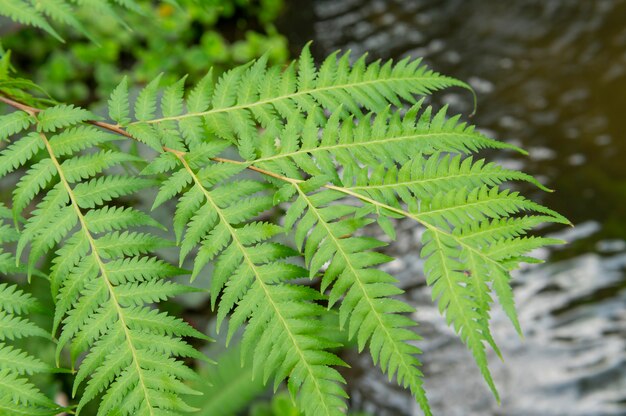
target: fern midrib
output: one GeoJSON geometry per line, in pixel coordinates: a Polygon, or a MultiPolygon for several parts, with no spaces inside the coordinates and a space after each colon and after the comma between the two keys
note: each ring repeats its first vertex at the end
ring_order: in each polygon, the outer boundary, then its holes
{"type": "MultiPolygon", "coordinates": [[[[498,194],[494,197],[488,196],[488,199],[481,199],[471,202],[463,202],[459,204],[447,207],[434,209],[420,212],[421,213],[411,213],[415,218],[426,217],[451,211],[472,206],[473,207],[491,203],[495,201],[506,200],[509,194],[506,195],[498,194]]],[[[343,189],[349,189],[351,188],[336,187],[343,189]]],[[[383,208],[385,204],[381,204],[383,208]]],[[[419,221],[425,221],[424,219],[419,221]]]]}
{"type": "MultiPolygon", "coordinates": [[[[515,247],[511,244],[504,244],[500,247],[498,247],[494,249],[489,250],[489,254],[492,255],[496,255],[504,252],[505,253],[513,247],[515,247]]],[[[529,240],[518,240],[517,243],[520,244],[529,240]]],[[[503,258],[503,260],[514,256],[510,255],[505,258],[503,258]]],[[[533,237],[529,237],[527,238],[531,238],[533,237]]]]}
{"type": "MultiPolygon", "coordinates": [[[[502,232],[507,229],[514,230],[519,229],[520,225],[513,223],[505,222],[507,223],[502,224],[498,226],[491,226],[485,229],[483,229],[474,232],[470,231],[458,237],[462,240],[472,240],[477,238],[482,235],[496,232],[497,230],[502,232]]],[[[541,216],[543,221],[549,221],[552,217],[545,216],[541,216]]]]}
{"type": "Polygon", "coordinates": [[[413,179],[411,180],[399,182],[374,185],[347,186],[346,189],[357,190],[384,189],[389,189],[402,188],[410,186],[436,182],[463,178],[484,177],[488,177],[497,174],[501,172],[489,172],[481,171],[483,172],[471,173],[463,173],[452,175],[442,176],[434,178],[413,179]]]}
{"type": "Polygon", "coordinates": [[[501,352],[494,340],[489,329],[489,317],[490,303],[489,292],[485,292],[480,289],[481,284],[485,286],[485,283],[478,272],[478,265],[474,253],[470,253],[468,261],[470,273],[470,277],[477,289],[475,296],[480,303],[478,308],[484,306],[483,312],[485,316],[480,319],[486,321],[483,323],[486,329],[483,333],[488,343],[501,360],[503,359],[501,352]]]}
{"type": "Polygon", "coordinates": [[[92,254],[98,265],[100,272],[107,286],[111,300],[119,317],[119,321],[122,326],[136,369],[140,384],[151,416],[155,415],[151,404],[147,388],[143,378],[142,372],[137,355],[136,349],[132,341],[131,335],[128,328],[122,308],[118,301],[112,284],[108,276],[106,268],[98,251],[94,238],[89,230],[72,188],[66,178],[60,163],[54,154],[53,150],[45,134],[39,133],[45,145],[50,157],[56,168],[60,179],[70,199],[72,205],[76,213],[82,229],[89,243],[92,254]]]}
{"type": "Polygon", "coordinates": [[[349,148],[373,146],[378,146],[389,143],[398,142],[410,139],[427,139],[453,135],[456,137],[474,137],[477,133],[457,132],[425,132],[423,133],[416,133],[402,136],[377,138],[372,140],[346,143],[342,143],[317,147],[308,149],[302,149],[292,152],[279,154],[258,159],[248,162],[251,163],[259,163],[279,159],[293,157],[302,154],[324,151],[332,152],[334,150],[345,148],[349,148]]]}
{"type": "Polygon", "coordinates": [[[382,329],[388,341],[393,347],[395,352],[395,356],[400,358],[405,371],[405,377],[410,374],[411,376],[412,384],[416,382],[413,376],[415,368],[411,365],[407,364],[404,359],[405,355],[399,349],[396,341],[392,336],[375,307],[371,298],[366,291],[363,283],[360,278],[349,257],[340,244],[338,239],[331,230],[329,225],[323,218],[315,206],[295,180],[291,185],[295,186],[298,192],[307,203],[310,210],[314,213],[320,224],[325,228],[333,243],[349,268],[354,279],[365,299],[366,299],[371,311],[376,317],[379,324],[378,327],[382,329]]]}
{"type": "Polygon", "coordinates": [[[449,232],[447,232],[419,218],[419,216],[408,211],[382,203],[373,199],[355,192],[353,192],[345,188],[333,185],[325,185],[326,188],[335,190],[354,197],[373,205],[396,213],[403,216],[414,220],[433,232],[448,236],[456,241],[460,245],[475,253],[484,260],[492,264],[503,271],[508,273],[508,270],[500,263],[492,259],[484,253],[470,245],[464,242],[457,236],[449,232]]]}
{"type": "Polygon", "coordinates": [[[407,77],[397,77],[371,80],[337,85],[332,85],[324,87],[314,88],[298,91],[294,93],[286,94],[264,100],[227,107],[208,110],[203,112],[187,113],[182,115],[165,117],[144,121],[134,121],[128,125],[141,124],[151,124],[194,117],[199,117],[226,112],[252,108],[284,100],[289,100],[304,95],[309,95],[320,92],[353,88],[359,86],[364,86],[378,83],[405,82],[417,82],[426,80],[439,79],[454,83],[458,82],[447,77],[433,73],[431,76],[407,77]]]}
{"type": "Polygon", "coordinates": [[[202,191],[207,201],[213,208],[216,212],[220,220],[227,228],[233,240],[239,249],[245,261],[253,272],[256,280],[265,293],[267,299],[271,305],[290,338],[302,362],[306,367],[310,377],[313,381],[315,385],[315,389],[325,410],[326,415],[332,415],[324,398],[325,396],[320,387],[317,378],[314,374],[310,365],[294,336],[289,325],[274,301],[266,285],[263,281],[254,263],[250,257],[244,245],[238,237],[234,229],[227,220],[221,208],[217,205],[208,191],[201,182],[182,155],[178,152],[172,152],[179,160],[191,177],[193,181],[202,191]]]}

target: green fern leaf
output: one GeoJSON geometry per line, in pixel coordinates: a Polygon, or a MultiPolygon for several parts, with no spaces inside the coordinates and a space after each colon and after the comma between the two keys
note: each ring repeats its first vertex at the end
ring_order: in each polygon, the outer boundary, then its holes
{"type": "Polygon", "coordinates": [[[433,288],[432,292],[433,300],[438,300],[439,312],[445,312],[447,323],[452,325],[472,352],[481,371],[490,388],[499,401],[499,396],[489,370],[483,342],[488,340],[483,333],[483,328],[474,295],[471,290],[473,286],[469,284],[467,276],[463,272],[463,263],[453,260],[462,256],[454,241],[447,237],[428,231],[424,237],[424,247],[421,256],[426,257],[425,272],[428,276],[427,283],[433,288]]]}
{"type": "Polygon", "coordinates": [[[122,196],[134,193],[141,189],[148,187],[155,182],[146,179],[115,175],[116,176],[108,176],[92,179],[90,181],[77,184],[74,190],[78,205],[82,208],[93,208],[101,204],[122,196]]]}
{"type": "Polygon", "coordinates": [[[162,146],[161,141],[156,131],[152,126],[144,124],[140,124],[136,125],[129,125],[127,128],[127,132],[135,138],[141,142],[147,145],[158,152],[161,152],[162,146]]]}
{"type": "Polygon", "coordinates": [[[16,214],[22,211],[42,189],[44,189],[56,173],[57,173],[54,165],[50,159],[44,159],[33,166],[19,181],[14,191],[13,204],[13,209],[16,214]]]}
{"type": "Polygon", "coordinates": [[[53,132],[59,129],[74,125],[80,122],[94,119],[96,118],[92,113],[87,110],[69,105],[61,104],[44,110],[38,113],[37,117],[38,123],[37,125],[39,130],[45,132],[53,132]]]}
{"type": "MultiPolygon", "coordinates": [[[[467,185],[483,180],[489,183],[498,183],[510,179],[522,179],[537,182],[529,176],[504,170],[491,164],[484,171],[479,161],[472,174],[466,172],[470,167],[467,162],[463,167],[457,166],[461,158],[455,158],[451,165],[446,158],[441,166],[436,162],[424,167],[419,165],[421,158],[415,158],[416,166],[406,166],[400,178],[394,178],[396,164],[406,164],[413,154],[432,154],[433,163],[439,159],[438,152],[458,152],[469,153],[484,148],[515,148],[506,144],[489,139],[453,119],[444,122],[440,119],[445,116],[445,109],[431,118],[431,109],[426,109],[416,123],[415,118],[422,106],[419,102],[401,119],[396,113],[382,112],[370,122],[371,116],[367,115],[358,119],[356,124],[350,119],[341,122],[341,111],[335,112],[323,126],[323,134],[319,138],[315,133],[319,127],[310,117],[302,126],[294,128],[288,124],[283,131],[278,130],[270,134],[283,138],[278,148],[271,146],[263,147],[261,156],[252,162],[274,172],[280,172],[293,177],[300,170],[314,176],[334,171],[335,162],[341,163],[346,172],[346,182],[354,176],[356,181],[372,184],[383,179],[382,175],[396,187],[414,184],[407,177],[412,170],[414,179],[432,179],[447,167],[452,182],[458,185],[458,178],[468,178],[467,185]],[[371,177],[362,169],[363,164],[375,170],[371,177]],[[426,170],[419,176],[420,169],[426,170]],[[299,134],[303,138],[298,142],[299,134]]],[[[446,186],[446,182],[430,184],[430,189],[439,189],[438,186],[446,186]]],[[[420,182],[412,189],[424,189],[420,182]]]]}
{"type": "MultiPolygon", "coordinates": [[[[307,415],[341,415],[345,408],[343,379],[335,367],[345,364],[328,350],[339,346],[323,336],[323,319],[330,313],[319,303],[338,308],[339,324],[361,351],[368,347],[374,363],[401,385],[411,390],[425,414],[431,414],[422,381],[414,322],[405,315],[414,309],[395,297],[401,294],[393,277],[375,268],[391,259],[376,251],[385,244],[359,233],[375,221],[393,240],[395,219],[408,218],[424,228],[422,240],[426,280],[442,315],[469,349],[492,392],[498,397],[487,363],[487,346],[500,355],[489,328],[490,311],[495,296],[521,335],[509,274],[523,262],[538,262],[528,252],[561,241],[526,235],[541,223],[569,223],[564,217],[511,189],[509,181],[524,181],[548,190],[530,175],[486,162],[474,155],[483,149],[523,150],[489,138],[446,111],[424,107],[420,96],[451,86],[470,88],[465,84],[428,70],[418,59],[367,63],[364,55],[351,64],[349,54],[333,54],[316,68],[307,45],[299,60],[284,68],[268,68],[266,57],[224,73],[215,84],[210,73],[185,97],[184,78],[159,93],[159,76],[140,92],[134,107],[136,121],[129,120],[128,87],[124,80],[109,99],[109,115],[118,125],[94,124],[145,143],[159,153],[141,173],[157,177],[153,181],[107,171],[138,161],[108,149],[78,153],[112,140],[94,133],[94,127],[74,126],[94,118],[72,106],[56,106],[37,113],[37,133],[26,134],[0,154],[0,175],[5,175],[25,164],[30,166],[15,190],[14,215],[35,201],[36,206],[20,234],[17,246],[18,258],[28,247],[28,273],[33,274],[38,259],[61,246],[52,257],[51,287],[56,300],[54,332],[60,329],[58,353],[68,345],[73,362],[82,357],[73,390],[86,385],[77,410],[101,396],[99,414],[165,414],[192,410],[181,397],[193,393],[184,383],[195,375],[175,357],[199,355],[179,338],[203,336],[181,320],[144,306],[190,290],[162,279],[186,272],[154,258],[154,251],[170,242],[130,227],[158,225],[143,213],[115,206],[110,201],[160,183],[153,209],[174,198],[177,202],[173,220],[181,265],[189,255],[194,257],[192,280],[204,273],[205,266],[212,264],[211,303],[217,310],[218,329],[227,320],[229,341],[243,325],[242,357],[250,360],[252,374],[264,383],[272,377],[275,389],[284,380],[300,409],[307,415]],[[268,220],[267,211],[284,202],[287,208],[282,228],[268,220]],[[284,230],[292,234],[297,250],[275,240],[284,230]],[[219,155],[233,145],[243,160],[228,160],[219,155]],[[304,277],[321,279],[319,292],[300,283],[304,277]],[[240,175],[245,169],[266,179],[240,175]],[[44,133],[66,128],[50,138],[44,133]],[[306,269],[297,265],[301,255],[306,269]]],[[[6,135],[30,128],[16,116],[6,122],[6,135]]]]}
{"type": "MultiPolygon", "coordinates": [[[[353,68],[349,67],[347,54],[338,59],[334,54],[322,67],[324,72],[318,77],[318,71],[313,64],[307,46],[298,61],[281,73],[267,68],[266,57],[224,73],[214,87],[210,87],[210,78],[206,78],[189,98],[190,113],[152,118],[157,105],[155,80],[140,95],[138,102],[143,110],[136,115],[138,122],[130,123],[134,127],[177,121],[182,137],[196,141],[199,136],[199,124],[188,119],[202,118],[211,133],[228,141],[237,143],[242,156],[249,160],[254,158],[260,142],[257,125],[276,128],[276,114],[290,121],[297,119],[305,111],[318,123],[323,123],[326,118],[323,110],[339,111],[342,119],[349,114],[360,116],[362,107],[375,112],[382,112],[388,104],[400,104],[400,97],[414,104],[416,95],[424,95],[432,91],[452,86],[469,87],[465,84],[429,70],[418,60],[404,60],[394,65],[390,62],[381,67],[379,63],[366,65],[364,59],[359,59],[353,68]],[[331,85],[326,84],[332,77],[336,82],[331,85]],[[201,94],[212,94],[201,99],[201,94]]],[[[140,140],[146,142],[144,129],[131,133],[140,140]]]]}
{"type": "Polygon", "coordinates": [[[151,217],[144,213],[129,207],[109,207],[105,206],[104,208],[91,210],[85,215],[89,230],[94,233],[100,233],[127,229],[132,226],[148,226],[165,229],[163,226],[151,217]]]}
{"type": "Polygon", "coordinates": [[[0,153],[0,177],[2,177],[22,166],[34,156],[38,151],[44,147],[38,134],[31,132],[18,141],[13,143],[10,145],[0,153]]]}
{"type": "Polygon", "coordinates": [[[149,120],[154,116],[156,109],[157,94],[161,75],[153,80],[145,87],[141,90],[136,100],[134,109],[135,113],[135,118],[138,120],[149,120]]]}
{"type": "Polygon", "coordinates": [[[176,155],[180,165],[170,177],[186,175],[192,187],[187,191],[169,181],[163,183],[160,195],[171,195],[183,192],[185,198],[191,198],[195,202],[178,206],[176,215],[188,221],[187,230],[182,241],[181,253],[183,257],[195,246],[201,246],[195,262],[193,276],[197,275],[208,261],[215,259],[215,269],[211,285],[212,303],[216,302],[218,294],[223,293],[218,308],[218,327],[228,313],[234,310],[229,324],[228,339],[248,319],[248,324],[244,333],[243,356],[253,355],[254,371],[266,382],[272,374],[276,384],[288,377],[291,391],[298,396],[298,401],[307,415],[339,415],[345,406],[343,399],[345,394],[338,384],[344,380],[330,365],[343,365],[341,359],[324,350],[334,345],[315,333],[319,327],[318,318],[324,311],[314,303],[320,297],[313,290],[288,284],[286,280],[305,275],[305,271],[282,260],[296,254],[293,250],[278,244],[265,242],[279,232],[281,228],[265,223],[247,223],[250,219],[272,206],[272,199],[256,193],[264,188],[251,186],[239,188],[236,182],[222,187],[236,189],[240,199],[230,198],[225,190],[218,193],[211,188],[241,171],[226,164],[209,164],[195,171],[184,156],[176,155]],[[292,271],[277,276],[275,272],[284,268],[292,271]]]}
{"type": "MultiPolygon", "coordinates": [[[[115,135],[104,132],[92,126],[79,126],[64,130],[58,134],[54,135],[50,138],[50,144],[56,157],[69,155],[85,149],[97,146],[102,144],[120,139],[120,137],[115,135]]],[[[37,143],[41,143],[41,138],[37,137],[37,143]]]]}
{"type": "MultiPolygon", "coordinates": [[[[109,137],[98,135],[80,144],[80,138],[94,131],[87,127],[75,127],[76,123],[92,119],[91,114],[63,104],[38,113],[38,133],[26,135],[5,151],[0,160],[0,169],[9,172],[36,155],[39,162],[31,166],[16,188],[13,209],[17,215],[35,198],[41,198],[20,234],[17,251],[20,255],[30,246],[28,253],[29,274],[33,273],[38,259],[52,252],[51,283],[55,301],[54,331],[60,330],[57,354],[68,345],[73,363],[82,356],[73,391],[86,382],[85,390],[79,401],[77,413],[81,412],[86,404],[101,395],[99,414],[150,415],[168,411],[178,413],[194,410],[179,396],[195,393],[183,383],[196,375],[176,357],[198,355],[180,337],[207,338],[182,321],[145,306],[194,289],[160,279],[185,272],[152,257],[155,250],[171,243],[149,233],[130,231],[133,226],[159,225],[145,214],[130,208],[107,206],[108,202],[151,185],[154,181],[123,175],[109,175],[107,171],[122,164],[137,161],[135,157],[108,150],[81,155],[79,151],[109,141],[109,137]],[[152,335],[164,340],[157,350],[145,342],[152,335]],[[69,127],[49,139],[44,132],[69,127]],[[6,160],[12,153],[21,155],[18,161],[6,160]],[[36,137],[41,145],[32,144],[36,137]]],[[[45,332],[24,320],[0,310],[0,340],[29,335],[48,336],[45,332]]],[[[30,393],[30,387],[25,384],[18,390],[30,393]]],[[[23,302],[6,307],[16,310],[23,302]]]]}
{"type": "Polygon", "coordinates": [[[29,127],[33,122],[32,117],[28,114],[24,112],[14,112],[6,115],[0,116],[0,141],[5,140],[14,135],[23,131],[29,127]]]}
{"type": "Polygon", "coordinates": [[[174,84],[167,87],[163,95],[161,103],[161,111],[164,117],[179,116],[183,111],[184,101],[183,97],[184,93],[184,86],[186,77],[184,77],[174,84]]]}
{"type": "Polygon", "coordinates": [[[420,339],[410,328],[416,324],[401,314],[414,311],[411,307],[390,297],[402,293],[392,283],[396,281],[389,275],[369,267],[388,261],[387,257],[370,250],[382,246],[377,240],[363,237],[348,237],[370,220],[355,217],[357,208],[353,206],[332,204],[342,197],[341,193],[334,191],[323,191],[307,196],[306,185],[294,184],[299,196],[287,211],[285,228],[290,229],[295,223],[295,237],[297,245],[302,251],[312,276],[321,270],[323,265],[329,263],[322,277],[322,291],[331,288],[329,296],[330,306],[343,297],[339,312],[341,328],[348,323],[349,338],[356,337],[360,351],[369,345],[372,358],[390,378],[396,377],[398,384],[409,388],[426,414],[431,413],[422,384],[422,374],[419,369],[420,363],[415,355],[420,353],[419,349],[409,342],[420,339]]]}
{"type": "Polygon", "coordinates": [[[113,166],[132,161],[137,162],[142,160],[134,156],[119,152],[110,150],[106,150],[91,154],[77,157],[64,161],[62,165],[67,181],[71,183],[79,182],[82,180],[90,178],[113,166]]]}
{"type": "MultiPolygon", "coordinates": [[[[380,172],[373,176],[371,185],[365,178],[359,178],[355,187],[332,187],[339,193],[356,197],[369,206],[368,212],[379,215],[408,217],[426,226],[428,230],[424,235],[422,255],[426,258],[425,271],[428,283],[433,287],[433,299],[438,300],[440,311],[445,314],[449,324],[453,325],[474,356],[488,384],[497,398],[497,392],[487,366],[484,343],[490,344],[499,355],[488,326],[488,315],[491,299],[487,282],[493,282],[494,290],[516,329],[520,331],[510,287],[508,269],[498,255],[502,251],[503,258],[519,257],[531,249],[560,242],[552,239],[540,239],[527,242],[521,236],[529,229],[543,222],[568,223],[563,217],[556,213],[507,190],[499,191],[497,187],[490,188],[482,183],[492,184],[501,181],[489,176],[494,173],[508,175],[505,171],[495,171],[487,165],[485,171],[486,175],[472,184],[465,176],[449,177],[448,157],[433,156],[436,162],[421,161],[407,183],[385,189],[383,177],[391,184],[398,173],[393,167],[388,175],[380,172]],[[449,182],[447,193],[431,186],[432,179],[449,182]],[[523,210],[541,214],[517,218],[509,218],[523,210]],[[428,179],[413,181],[415,177],[421,178],[429,170],[434,173],[428,179]],[[509,238],[500,250],[498,245],[503,237],[509,238]],[[439,171],[439,162],[446,168],[439,171]]],[[[412,171],[417,164],[414,160],[409,168],[403,166],[399,171],[412,171]]],[[[510,179],[528,180],[524,174],[518,174],[510,179]]],[[[353,177],[347,174],[349,184],[353,183],[353,177]]]]}
{"type": "Polygon", "coordinates": [[[21,375],[24,374],[30,375],[49,371],[49,367],[40,360],[30,356],[25,352],[7,345],[0,344],[0,368],[12,371],[21,375]]]}
{"type": "MultiPolygon", "coordinates": [[[[37,302],[31,295],[20,290],[15,286],[10,286],[6,283],[0,283],[0,309],[1,309],[11,314],[22,314],[37,308],[37,302]]],[[[4,242],[8,240],[0,239],[4,242]]]]}
{"type": "Polygon", "coordinates": [[[128,90],[128,84],[127,77],[124,77],[120,84],[114,89],[108,101],[108,107],[109,117],[120,125],[125,125],[130,122],[130,118],[128,90]]]}
{"type": "MultiPolygon", "coordinates": [[[[416,61],[367,65],[363,56],[350,67],[347,55],[329,57],[318,71],[306,49],[298,62],[287,67],[282,73],[267,68],[263,59],[228,72],[216,83],[213,95],[197,108],[210,106],[196,112],[136,122],[130,125],[172,130],[174,120],[190,148],[184,157],[189,165],[201,133],[201,125],[191,121],[201,117],[211,134],[237,146],[246,166],[265,174],[273,185],[283,182],[272,199],[272,204],[298,197],[284,218],[287,230],[295,227],[295,242],[302,250],[312,277],[328,263],[322,282],[322,290],[328,288],[331,305],[344,297],[340,310],[343,324],[353,320],[348,333],[356,336],[361,348],[373,342],[377,349],[372,353],[376,362],[379,345],[402,351],[409,321],[394,318],[396,313],[409,311],[388,297],[398,294],[386,275],[369,276],[369,267],[386,260],[370,251],[379,243],[347,237],[375,219],[393,237],[390,218],[409,217],[428,228],[424,243],[428,262],[437,264],[426,271],[435,299],[439,299],[441,310],[473,353],[494,394],[495,388],[486,364],[485,343],[499,352],[489,331],[490,283],[517,328],[507,271],[521,261],[532,261],[524,253],[533,248],[557,242],[552,240],[518,241],[527,231],[543,222],[569,223],[562,216],[511,191],[497,187],[508,181],[525,181],[548,190],[531,176],[473,158],[472,154],[486,148],[523,150],[488,138],[443,109],[435,113],[415,97],[448,86],[467,86],[429,71],[416,61]],[[375,313],[393,316],[389,339],[371,341],[372,322],[354,311],[354,300],[369,296],[348,296],[357,286],[365,290],[367,279],[388,285],[368,295],[387,307],[375,313]],[[364,205],[358,209],[348,205],[327,205],[348,196],[359,199],[364,205]],[[349,274],[351,257],[359,257],[367,266],[353,266],[349,274]],[[398,110],[403,102],[414,104],[402,117],[398,110]],[[310,194],[323,186],[332,190],[310,194]],[[414,78],[411,87],[404,84],[408,78],[414,78]],[[527,220],[517,220],[522,212],[527,220]],[[323,110],[331,110],[328,119],[323,110]],[[500,249],[497,243],[506,237],[500,249]]],[[[246,305],[237,296],[251,283],[251,274],[236,268],[242,257],[232,248],[233,236],[212,209],[202,206],[203,193],[194,186],[181,197],[173,226],[181,243],[181,260],[200,243],[192,277],[196,277],[204,265],[216,257],[213,300],[234,274],[238,283],[228,284],[222,296],[221,305],[246,305]],[[181,239],[184,224],[190,224],[185,237],[181,239]]],[[[242,194],[240,204],[224,222],[247,224],[270,203],[255,198],[251,205],[242,194]]],[[[425,411],[428,407],[421,385],[416,350],[407,352],[403,372],[425,411]]],[[[182,169],[174,171],[160,191],[157,205],[187,188],[191,182],[182,169]]],[[[221,178],[202,185],[208,187],[218,184],[221,178]]],[[[395,361],[388,369],[385,362],[382,370],[397,369],[395,361]]],[[[193,159],[199,168],[202,158],[193,159]]],[[[244,322],[243,312],[236,322],[244,322]]],[[[270,246],[260,243],[255,248],[270,246]]]]}
{"type": "Polygon", "coordinates": [[[211,102],[210,99],[213,89],[213,70],[211,69],[198,83],[190,93],[187,99],[187,110],[192,113],[195,113],[205,111],[209,108],[211,102]]]}

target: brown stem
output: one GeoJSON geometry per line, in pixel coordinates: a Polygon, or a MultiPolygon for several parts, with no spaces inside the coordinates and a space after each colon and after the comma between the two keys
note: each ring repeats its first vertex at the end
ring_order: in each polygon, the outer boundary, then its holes
{"type": "MultiPolygon", "coordinates": [[[[44,110],[38,108],[32,107],[14,100],[6,96],[0,95],[0,101],[15,108],[25,112],[31,115],[34,115],[44,110]]],[[[103,128],[107,130],[111,131],[129,138],[134,138],[127,132],[121,128],[121,126],[99,121],[93,120],[87,120],[86,123],[103,128]]]]}
{"type": "Polygon", "coordinates": [[[41,111],[43,111],[42,110],[20,103],[12,99],[2,95],[0,95],[0,102],[4,102],[6,104],[25,112],[32,116],[41,111]]]}
{"type": "Polygon", "coordinates": [[[86,122],[88,123],[95,126],[100,127],[113,132],[135,140],[136,140],[134,137],[127,132],[121,128],[121,126],[99,121],[89,120],[86,122]]]}
{"type": "MultiPolygon", "coordinates": [[[[289,178],[251,165],[246,162],[223,158],[215,157],[210,159],[215,162],[237,164],[246,165],[247,170],[248,169],[286,182],[295,183],[303,182],[301,180],[289,178]]],[[[3,102],[8,105],[25,112],[33,116],[44,110],[23,104],[8,97],[0,95],[0,102],[3,102]]],[[[100,121],[92,120],[88,120],[86,123],[102,128],[131,139],[136,140],[133,136],[126,131],[120,126],[100,121]]],[[[185,152],[173,149],[163,146],[163,150],[173,154],[180,158],[184,156],[185,152]]]]}

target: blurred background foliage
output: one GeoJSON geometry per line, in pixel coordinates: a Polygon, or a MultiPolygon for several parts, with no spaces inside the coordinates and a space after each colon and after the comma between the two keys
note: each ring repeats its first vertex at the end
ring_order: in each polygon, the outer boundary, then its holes
{"type": "Polygon", "coordinates": [[[19,74],[26,74],[58,100],[84,105],[100,101],[108,95],[124,76],[128,76],[131,83],[144,83],[163,72],[165,85],[188,74],[188,81],[194,83],[212,66],[217,74],[237,64],[244,63],[267,52],[271,63],[280,64],[288,59],[287,39],[276,31],[274,24],[283,7],[283,0],[178,0],[174,3],[137,0],[140,11],[123,13],[123,19],[118,19],[115,15],[97,14],[85,6],[78,8],[79,17],[94,39],[90,40],[70,27],[54,27],[65,40],[65,44],[37,30],[27,29],[2,20],[0,33],[3,49],[12,51],[12,62],[19,74]]]}
{"type": "MultiPolygon", "coordinates": [[[[135,0],[140,8],[130,11],[117,7],[110,8],[111,13],[99,12],[85,5],[77,5],[76,10],[84,31],[77,30],[69,25],[51,24],[65,43],[43,31],[0,17],[0,77],[19,77],[27,82],[32,79],[31,90],[41,87],[55,100],[94,108],[104,102],[114,87],[127,75],[131,85],[142,85],[163,72],[163,84],[170,83],[186,76],[189,84],[197,82],[212,66],[216,77],[223,71],[266,54],[272,64],[284,64],[290,56],[286,37],[279,33],[274,25],[284,7],[283,0],[187,0],[165,1],[135,0]]],[[[203,378],[198,388],[206,392],[195,404],[205,415],[296,416],[300,415],[287,392],[281,391],[274,396],[259,380],[251,381],[251,368],[240,365],[239,348],[235,345],[228,352],[208,350],[209,356],[219,359],[220,365],[206,365],[201,371],[203,378]]],[[[46,393],[60,403],[68,403],[72,380],[66,368],[56,373],[39,374],[31,379],[46,393]]],[[[31,318],[43,328],[50,328],[53,303],[46,285],[23,286],[40,300],[42,307],[31,318]]],[[[54,344],[43,339],[29,339],[27,343],[18,343],[20,347],[38,356],[47,363],[55,363],[54,344]]],[[[185,306],[169,301],[161,307],[174,310],[179,315],[186,315],[185,306]]],[[[2,281],[25,283],[20,271],[2,277],[2,281]]],[[[196,322],[202,326],[212,317],[209,311],[196,322]]],[[[87,414],[95,414],[96,409],[91,407],[86,410],[87,414]]],[[[68,362],[62,357],[61,367],[66,367],[68,362]]],[[[11,239],[1,242],[12,246],[11,239]]],[[[12,185],[5,182],[6,190],[12,185]]]]}

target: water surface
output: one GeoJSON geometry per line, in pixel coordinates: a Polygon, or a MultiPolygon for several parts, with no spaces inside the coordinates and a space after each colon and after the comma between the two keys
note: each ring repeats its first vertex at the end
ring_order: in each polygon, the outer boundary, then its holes
{"type": "MultiPolygon", "coordinates": [[[[387,266],[407,290],[407,298],[417,306],[416,318],[420,324],[426,385],[436,415],[626,415],[626,1],[508,0],[418,0],[320,0],[312,2],[290,2],[282,26],[296,52],[309,37],[315,39],[314,51],[319,59],[337,49],[351,49],[355,57],[367,51],[371,58],[423,57],[436,70],[469,82],[478,94],[479,106],[472,122],[496,138],[520,145],[530,151],[529,157],[506,154],[495,155],[509,166],[524,169],[557,191],[550,195],[526,186],[523,192],[566,215],[577,228],[544,230],[571,242],[566,247],[537,253],[549,261],[544,265],[525,268],[516,275],[516,297],[526,338],[521,342],[500,310],[493,314],[493,330],[505,358],[504,364],[491,355],[492,370],[503,400],[499,407],[490,395],[469,355],[431,304],[429,290],[423,285],[417,240],[420,231],[411,224],[402,224],[404,232],[391,250],[399,259],[387,266]]],[[[348,355],[352,370],[348,373],[352,408],[380,415],[420,415],[420,411],[406,392],[392,386],[371,365],[369,356],[348,355]]],[[[466,92],[450,90],[435,97],[439,103],[449,103],[454,111],[469,114],[472,109],[471,97],[466,92]]]]}

